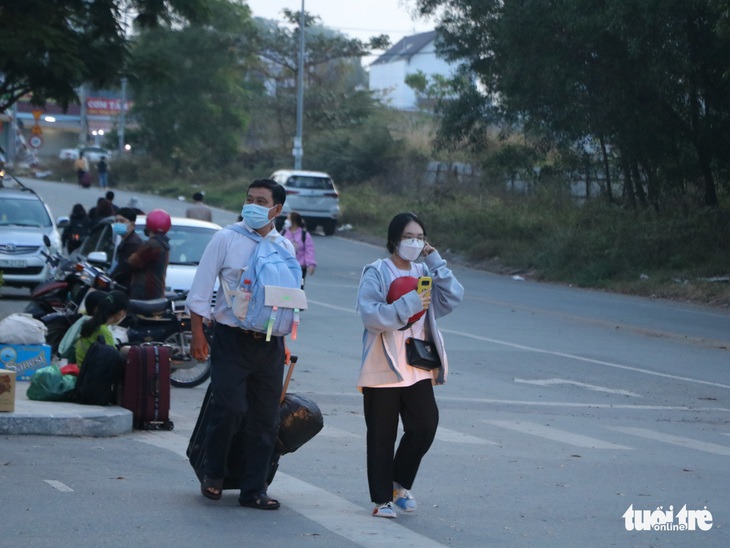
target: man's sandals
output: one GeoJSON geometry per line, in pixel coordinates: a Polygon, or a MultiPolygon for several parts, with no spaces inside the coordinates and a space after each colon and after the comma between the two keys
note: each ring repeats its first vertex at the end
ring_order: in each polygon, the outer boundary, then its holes
{"type": "Polygon", "coordinates": [[[201,483],[201,494],[208,499],[216,501],[221,499],[223,487],[223,480],[212,479],[207,476],[206,475],[201,483]]]}
{"type": "Polygon", "coordinates": [[[263,493],[257,498],[248,500],[247,502],[239,501],[240,505],[244,507],[254,508],[264,510],[275,510],[280,508],[280,503],[278,500],[270,498],[267,494],[263,493]]]}
{"type": "MultiPolygon", "coordinates": [[[[223,480],[217,480],[205,476],[201,484],[201,494],[208,499],[216,501],[221,499],[223,487],[223,480]]],[[[280,508],[280,501],[270,498],[267,494],[263,493],[259,497],[244,501],[239,501],[240,505],[244,507],[266,510],[275,510],[280,508]]]]}

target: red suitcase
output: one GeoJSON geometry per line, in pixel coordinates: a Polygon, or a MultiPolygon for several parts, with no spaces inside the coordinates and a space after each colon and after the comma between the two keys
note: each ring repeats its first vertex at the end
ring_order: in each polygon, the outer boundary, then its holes
{"type": "Polygon", "coordinates": [[[133,424],[135,428],[148,430],[157,429],[173,430],[174,425],[169,419],[170,399],[170,365],[169,348],[165,346],[151,345],[130,347],[120,394],[120,405],[133,412],[133,424]]]}

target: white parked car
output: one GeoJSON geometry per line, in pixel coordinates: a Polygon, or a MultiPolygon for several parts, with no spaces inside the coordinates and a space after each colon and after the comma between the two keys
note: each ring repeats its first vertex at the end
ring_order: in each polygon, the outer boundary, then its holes
{"type": "MultiPolygon", "coordinates": [[[[203,252],[211,238],[221,227],[214,223],[179,217],[171,217],[171,227],[167,234],[170,242],[170,250],[169,263],[166,273],[166,285],[168,290],[183,293],[189,291],[196,270],[203,252]]],[[[86,260],[89,254],[93,252],[104,252],[106,260],[102,262],[94,260],[94,264],[108,270],[111,264],[115,250],[115,239],[111,227],[114,218],[110,217],[101,221],[95,226],[79,248],[71,256],[86,260]]],[[[135,227],[136,231],[144,241],[145,216],[139,215],[136,220],[135,227]]]]}
{"type": "Polygon", "coordinates": [[[37,193],[16,181],[16,187],[10,188],[0,184],[0,271],[2,272],[4,285],[8,286],[33,288],[48,278],[48,266],[42,252],[58,253],[61,248],[61,239],[49,207],[37,193]],[[50,249],[46,248],[43,237],[47,235],[51,243],[50,249]]]}
{"type": "Polygon", "coordinates": [[[301,215],[306,224],[307,230],[312,232],[321,224],[326,235],[331,235],[335,233],[340,210],[339,203],[339,194],[330,176],[326,173],[322,172],[298,170],[277,170],[269,177],[285,188],[287,197],[282,212],[275,225],[280,230],[286,217],[290,211],[296,211],[301,215]]]}
{"type": "Polygon", "coordinates": [[[82,147],[62,149],[59,154],[59,159],[64,160],[76,160],[79,156],[80,152],[83,151],[85,157],[89,163],[97,163],[103,156],[108,162],[112,157],[112,152],[101,147],[93,146],[88,146],[82,147]]]}

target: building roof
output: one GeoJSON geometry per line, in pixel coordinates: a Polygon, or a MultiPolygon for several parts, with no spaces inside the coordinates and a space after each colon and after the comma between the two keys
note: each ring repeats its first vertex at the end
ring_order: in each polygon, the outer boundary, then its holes
{"type": "Polygon", "coordinates": [[[435,30],[408,36],[403,38],[392,47],[374,61],[371,65],[381,65],[403,60],[408,60],[436,38],[437,33],[435,30]]]}

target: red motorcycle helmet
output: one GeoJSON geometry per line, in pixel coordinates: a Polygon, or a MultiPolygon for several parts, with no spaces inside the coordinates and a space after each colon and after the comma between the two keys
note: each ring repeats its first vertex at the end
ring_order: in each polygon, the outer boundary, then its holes
{"type": "Polygon", "coordinates": [[[146,220],[146,229],[151,233],[162,234],[166,234],[169,230],[171,226],[171,219],[169,214],[165,211],[161,209],[156,209],[148,213],[146,220]]]}
{"type": "MultiPolygon", "coordinates": [[[[386,298],[387,303],[390,304],[398,299],[410,291],[416,290],[418,281],[417,278],[410,276],[402,276],[394,279],[389,288],[386,298]]],[[[410,317],[406,325],[399,330],[405,329],[420,319],[427,312],[423,310],[410,317]]]]}

